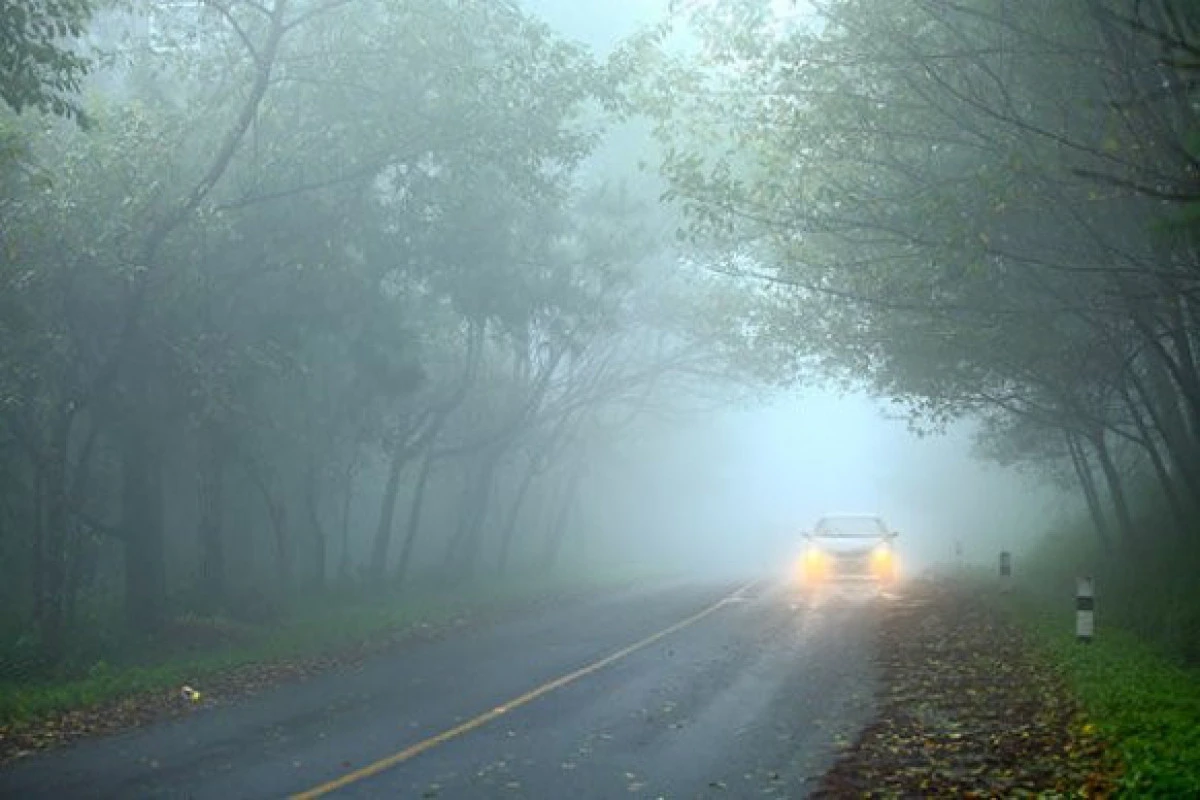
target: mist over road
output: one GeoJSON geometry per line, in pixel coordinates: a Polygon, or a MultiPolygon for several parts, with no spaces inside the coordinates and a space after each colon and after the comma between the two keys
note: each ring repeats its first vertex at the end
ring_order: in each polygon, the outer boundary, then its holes
{"type": "Polygon", "coordinates": [[[875,678],[870,649],[878,599],[846,594],[804,604],[778,582],[759,581],[749,585],[708,581],[645,585],[530,613],[479,631],[464,631],[444,641],[411,645],[359,667],[284,686],[237,705],[202,711],[184,719],[34,757],[0,772],[0,797],[277,797],[315,790],[336,797],[610,797],[799,796],[830,764],[838,742],[853,737],[870,715],[875,678]]]}

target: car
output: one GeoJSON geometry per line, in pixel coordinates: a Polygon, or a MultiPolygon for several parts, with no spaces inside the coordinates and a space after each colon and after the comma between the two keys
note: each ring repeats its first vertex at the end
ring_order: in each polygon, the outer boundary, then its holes
{"type": "Polygon", "coordinates": [[[881,588],[894,584],[899,578],[899,565],[894,541],[899,534],[889,528],[880,516],[872,514],[829,514],[820,518],[810,531],[803,533],[804,545],[798,571],[801,584],[808,589],[834,583],[867,583],[881,588]]]}

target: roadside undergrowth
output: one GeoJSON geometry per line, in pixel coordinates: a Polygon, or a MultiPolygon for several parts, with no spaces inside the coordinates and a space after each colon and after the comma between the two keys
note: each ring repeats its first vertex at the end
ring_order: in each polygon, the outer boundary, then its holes
{"type": "Polygon", "coordinates": [[[1086,646],[1074,640],[1071,614],[1033,604],[1028,598],[1011,598],[1005,604],[1014,619],[1029,630],[1046,658],[1057,666],[1062,678],[1078,698],[1103,737],[1109,741],[1125,767],[1118,780],[1118,797],[1200,797],[1200,671],[1180,666],[1161,649],[1127,631],[1106,625],[1101,604],[1095,639],[1086,646]]]}
{"type": "Polygon", "coordinates": [[[922,581],[911,585],[885,608],[879,646],[883,686],[878,717],[844,753],[822,780],[815,798],[884,797],[1010,798],[1015,797],[1110,797],[1116,793],[1123,769],[1116,753],[1107,745],[1101,729],[1084,712],[1060,674],[1040,650],[1001,611],[959,590],[922,581]]]}
{"type": "Polygon", "coordinates": [[[111,733],[233,702],[274,686],[349,667],[406,644],[437,639],[449,633],[495,621],[503,615],[528,610],[542,603],[560,603],[572,596],[613,589],[651,578],[650,573],[629,572],[585,577],[564,575],[530,580],[482,583],[456,591],[329,600],[300,607],[282,624],[259,627],[231,624],[222,618],[189,616],[171,621],[172,638],[190,638],[195,646],[151,662],[115,665],[99,660],[83,675],[56,681],[0,681],[0,764],[85,737],[111,733]]]}

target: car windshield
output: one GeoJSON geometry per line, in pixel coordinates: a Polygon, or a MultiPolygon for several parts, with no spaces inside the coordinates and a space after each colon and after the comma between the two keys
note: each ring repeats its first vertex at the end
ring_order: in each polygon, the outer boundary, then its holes
{"type": "Polygon", "coordinates": [[[887,533],[886,527],[879,517],[868,515],[840,515],[825,517],[818,521],[814,529],[814,536],[882,536],[887,533]]]}

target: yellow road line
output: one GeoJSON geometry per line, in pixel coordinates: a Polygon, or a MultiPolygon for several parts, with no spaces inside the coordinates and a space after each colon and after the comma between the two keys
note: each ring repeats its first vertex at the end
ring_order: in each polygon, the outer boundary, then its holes
{"type": "Polygon", "coordinates": [[[752,581],[728,596],[701,611],[593,663],[551,681],[456,726],[338,778],[291,796],[291,800],[314,800],[342,788],[395,767],[437,746],[480,727],[545,695],[596,672],[697,622],[738,598],[758,581],[752,581]]]}

